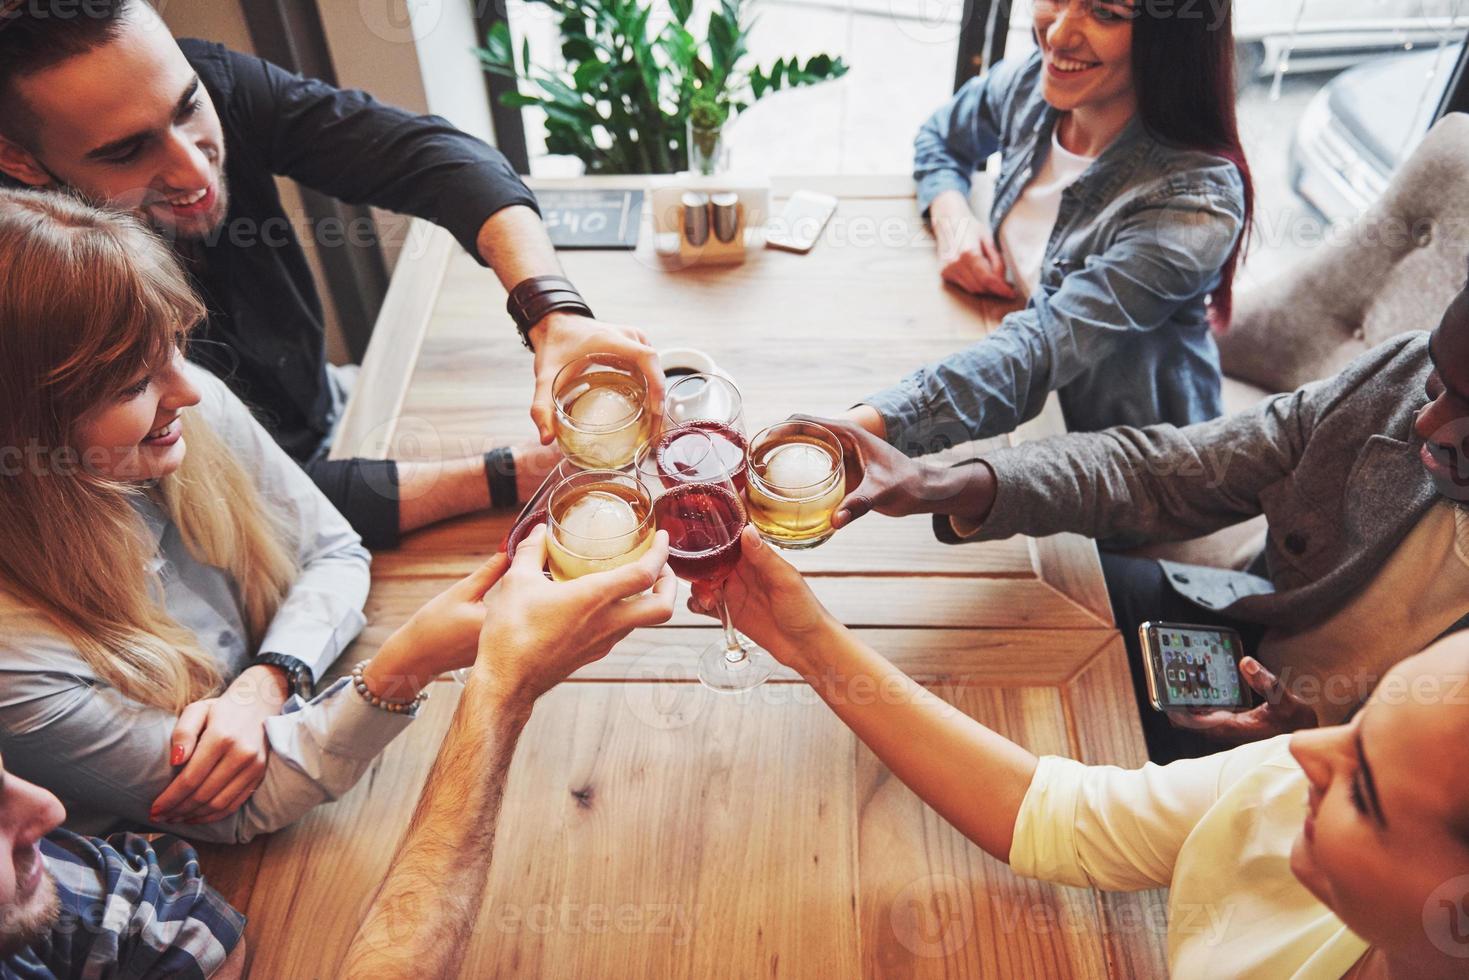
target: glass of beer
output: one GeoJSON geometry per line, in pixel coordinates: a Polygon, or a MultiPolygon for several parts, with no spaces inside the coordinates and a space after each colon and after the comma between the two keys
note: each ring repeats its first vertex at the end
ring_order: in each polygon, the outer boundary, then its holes
{"type": "MultiPolygon", "coordinates": [[[[570,478],[586,475],[587,471],[582,471],[566,460],[562,460],[551,471],[536,491],[524,505],[502,540],[499,550],[505,552],[509,559],[514,560],[517,548],[537,526],[550,523],[551,494],[570,478]]],[[[650,526],[639,550],[625,560],[631,561],[651,545],[653,530],[650,526]]],[[[557,543],[548,525],[547,550],[554,565],[557,543]]],[[[470,672],[468,667],[451,671],[453,678],[461,683],[466,682],[470,672]]],[[[620,481],[627,479],[623,473],[614,471],[610,475],[620,481]]],[[[636,500],[649,500],[647,493],[631,495],[636,500]]],[[[565,559],[564,566],[574,564],[576,557],[565,559]]],[[[614,562],[609,561],[604,567],[614,567],[625,562],[614,562]]],[[[643,513],[649,513],[650,505],[642,503],[643,513]]],[[[621,494],[625,491],[620,485],[615,494],[621,494]]],[[[600,560],[589,556],[579,556],[595,561],[600,560]]],[[[594,544],[591,550],[598,550],[594,544]]]]}
{"type": "Polygon", "coordinates": [[[651,437],[652,420],[647,405],[647,381],[631,361],[618,355],[598,353],[582,356],[564,366],[553,382],[556,439],[564,456],[582,469],[622,469],[632,463],[637,452],[651,437]]]}
{"type": "Polygon", "coordinates": [[[635,475],[613,470],[587,470],[567,477],[554,487],[547,498],[547,547],[551,577],[559,582],[629,564],[647,552],[656,533],[651,496],[635,475]]]}
{"type": "Polygon", "coordinates": [[[788,421],[765,428],[749,441],[746,496],[750,520],[768,542],[785,549],[805,549],[820,545],[832,535],[831,517],[844,495],[845,477],[842,448],[836,436],[826,427],[805,421],[788,421]]]}

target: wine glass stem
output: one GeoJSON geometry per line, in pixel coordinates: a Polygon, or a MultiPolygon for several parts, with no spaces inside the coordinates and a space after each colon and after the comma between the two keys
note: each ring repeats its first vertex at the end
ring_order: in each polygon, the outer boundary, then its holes
{"type": "Polygon", "coordinates": [[[737,664],[745,660],[747,655],[744,646],[741,642],[733,624],[722,587],[718,596],[718,608],[724,636],[726,661],[731,664],[737,664]]]}

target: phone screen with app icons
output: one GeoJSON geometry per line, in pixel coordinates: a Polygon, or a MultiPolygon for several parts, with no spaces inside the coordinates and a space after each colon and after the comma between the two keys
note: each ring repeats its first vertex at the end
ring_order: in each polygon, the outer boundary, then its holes
{"type": "Polygon", "coordinates": [[[1238,635],[1228,631],[1157,624],[1150,629],[1152,667],[1154,675],[1154,695],[1163,709],[1197,707],[1236,708],[1249,706],[1238,665],[1241,654],[1238,635]]]}

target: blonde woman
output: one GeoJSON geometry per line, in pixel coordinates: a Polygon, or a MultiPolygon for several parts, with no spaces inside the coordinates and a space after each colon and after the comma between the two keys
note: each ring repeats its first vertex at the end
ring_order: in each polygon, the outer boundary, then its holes
{"type": "MultiPolygon", "coordinates": [[[[793,568],[747,528],[739,566],[724,587],[737,627],[806,679],[831,708],[901,780],[971,840],[1024,876],[1113,892],[1169,887],[1168,953],[1171,974],[1178,977],[1383,978],[1423,980],[1463,976],[1469,944],[1460,918],[1469,905],[1469,786],[1461,767],[1469,736],[1469,636],[1459,633],[1387,670],[1369,704],[1347,724],[1296,732],[1199,759],[1129,770],[1034,755],[938,699],[833,620],[793,568]],[[1187,912],[1217,910],[1217,928],[1201,929],[1187,912]],[[852,694],[863,690],[885,692],[879,699],[852,694]]],[[[710,594],[696,587],[691,608],[711,613],[710,594]]]]}
{"type": "MultiPolygon", "coordinates": [[[[72,831],[101,834],[123,823],[175,829],[197,839],[240,840],[277,828],[350,787],[384,746],[411,721],[423,686],[443,671],[471,664],[486,611],[483,597],[506,568],[498,557],[425,607],[361,669],[307,701],[289,698],[333,663],[363,627],[369,558],[357,535],[223,384],[181,357],[186,334],[204,313],[168,250],[131,217],[103,212],[51,193],[0,191],[0,524],[0,744],[9,770],[54,792],[67,807],[72,831]]],[[[666,619],[666,588],[631,612],[597,618],[623,596],[646,590],[661,563],[662,545],[624,575],[586,582],[573,604],[539,611],[551,625],[586,637],[666,619]]]]}

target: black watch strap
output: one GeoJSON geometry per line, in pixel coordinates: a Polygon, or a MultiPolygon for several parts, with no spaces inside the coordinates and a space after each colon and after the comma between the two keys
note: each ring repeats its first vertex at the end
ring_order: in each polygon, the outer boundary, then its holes
{"type": "Polygon", "coordinates": [[[291,692],[305,701],[314,697],[316,693],[316,686],[313,672],[308,665],[296,658],[278,653],[264,653],[255,658],[256,663],[279,667],[285,671],[289,681],[291,692]]]}
{"type": "Polygon", "coordinates": [[[534,350],[528,335],[536,324],[552,312],[569,311],[591,318],[593,313],[573,284],[563,276],[537,276],[523,280],[512,289],[507,300],[507,311],[514,321],[525,345],[529,349],[534,350]]]}

